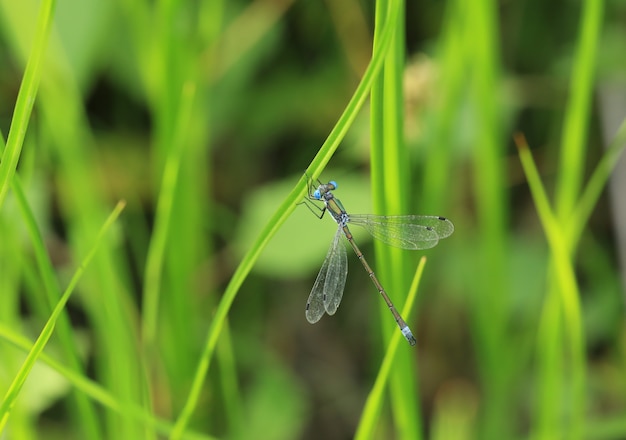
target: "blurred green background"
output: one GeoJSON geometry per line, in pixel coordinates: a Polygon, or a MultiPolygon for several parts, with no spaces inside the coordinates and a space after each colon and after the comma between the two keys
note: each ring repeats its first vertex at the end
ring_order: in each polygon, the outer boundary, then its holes
{"type": "Polygon", "coordinates": [[[622,1],[476,1],[370,2],[357,0],[155,1],[120,0],[0,1],[0,131],[7,143],[0,172],[0,239],[0,439],[126,439],[153,438],[321,439],[373,438],[378,439],[626,439],[626,379],[624,297],[626,242],[623,169],[612,169],[624,139],[613,142],[626,113],[626,3],[622,1]],[[337,225],[327,218],[318,219],[297,203],[305,193],[304,171],[340,183],[336,193],[350,213],[443,215],[455,222],[455,233],[432,250],[390,254],[358,230],[354,235],[400,311],[420,256],[428,258],[409,322],[419,342],[414,349],[401,340],[386,388],[373,413],[362,414],[389,345],[391,317],[354,255],[349,253],[350,266],[343,302],[337,313],[312,326],[304,318],[304,305],[337,225]],[[30,348],[92,246],[98,246],[41,355],[30,348]],[[374,46],[383,63],[373,67],[372,100],[347,111],[350,121],[340,119],[369,64],[374,46]],[[547,205],[529,159],[523,168],[512,135],[523,133],[547,195],[547,205]],[[96,238],[109,213],[121,198],[127,206],[103,239],[96,238]],[[32,77],[23,72],[36,47],[44,54],[32,77]],[[39,359],[32,369],[20,369],[28,353],[39,359]],[[34,90],[40,78],[36,101],[21,94],[20,87],[34,90]]]}

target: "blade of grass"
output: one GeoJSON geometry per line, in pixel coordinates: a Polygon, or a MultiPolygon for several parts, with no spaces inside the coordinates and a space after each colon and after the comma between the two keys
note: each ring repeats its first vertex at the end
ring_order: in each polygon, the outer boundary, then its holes
{"type": "MultiPolygon", "coordinates": [[[[169,434],[173,427],[173,423],[155,418],[150,412],[140,406],[135,404],[122,402],[112,394],[97,383],[93,381],[81,374],[57,361],[42,351],[37,359],[50,367],[60,374],[79,391],[94,401],[124,417],[139,420],[153,427],[163,434],[169,434]]],[[[5,325],[0,322],[0,337],[14,346],[27,352],[32,351],[34,344],[29,340],[21,335],[17,334],[5,325]]],[[[214,440],[215,438],[204,434],[187,431],[182,439],[195,440],[214,440]]]]}
{"type": "Polygon", "coordinates": [[[437,98],[432,104],[433,108],[428,120],[429,141],[427,157],[428,165],[422,167],[421,184],[419,185],[420,207],[425,212],[441,212],[442,204],[453,190],[450,175],[452,160],[452,147],[455,143],[455,137],[458,130],[458,109],[464,105],[463,101],[467,86],[467,71],[464,58],[462,54],[465,43],[463,34],[459,29],[465,19],[465,14],[454,6],[454,2],[449,2],[446,7],[443,29],[439,39],[439,45],[437,57],[438,71],[436,86],[437,98]]]}
{"type": "Polygon", "coordinates": [[[35,362],[42,352],[53,332],[58,318],[65,306],[84,271],[96,252],[100,244],[106,233],[118,217],[125,205],[125,202],[119,202],[100,230],[93,246],[89,252],[85,257],[76,271],[63,295],[62,295],[32,348],[6,393],[4,398],[0,406],[0,433],[4,430],[12,408],[13,407],[21,389],[29,374],[35,362]]]}
{"type": "Polygon", "coordinates": [[[32,48],[26,66],[23,79],[18,94],[14,114],[12,119],[6,146],[0,162],[0,210],[2,206],[20,157],[24,139],[40,81],[44,56],[48,43],[56,0],[43,0],[40,5],[35,36],[32,48]]]}
{"type": "MultiPolygon", "coordinates": [[[[547,297],[544,304],[538,335],[539,339],[539,385],[537,414],[536,437],[549,438],[560,432],[559,420],[561,412],[559,408],[560,402],[563,362],[561,358],[562,354],[562,331],[560,325],[562,321],[559,294],[553,276],[550,281],[547,297]]],[[[613,170],[626,144],[626,121],[621,125],[615,138],[593,172],[573,213],[568,219],[564,227],[565,231],[566,244],[571,255],[573,255],[583,230],[589,218],[605,184],[613,170]]],[[[549,273],[554,273],[554,263],[550,263],[549,273]]]]}
{"type": "Polygon", "coordinates": [[[176,125],[173,145],[170,149],[163,173],[156,214],[153,234],[148,248],[145,275],[145,285],[143,295],[142,337],[146,348],[150,351],[154,343],[156,336],[160,286],[170,221],[173,214],[172,209],[177,186],[181,157],[185,143],[185,136],[195,94],[195,83],[186,83],[182,90],[181,105],[176,125]]]}
{"type": "MultiPolygon", "coordinates": [[[[47,302],[52,310],[57,299],[61,297],[61,291],[55,278],[54,269],[49,257],[41,234],[39,230],[33,213],[28,203],[18,175],[14,175],[11,188],[18,206],[22,215],[22,219],[31,240],[39,272],[42,279],[47,302]]],[[[80,359],[76,340],[73,336],[69,317],[64,309],[59,317],[57,324],[57,332],[66,357],[75,371],[79,373],[84,373],[83,365],[80,359]]],[[[100,438],[101,430],[97,415],[94,409],[84,397],[79,394],[75,394],[75,401],[78,414],[76,418],[85,436],[95,440],[100,438]]]]}
{"type": "Polygon", "coordinates": [[[220,334],[231,306],[241,286],[264,248],[293,211],[300,200],[305,196],[307,189],[307,175],[315,178],[319,175],[334,153],[354,120],[366,99],[374,78],[378,73],[391,40],[393,30],[390,25],[393,21],[387,20],[384,27],[386,32],[382,32],[378,50],[374,52],[370,64],[347,106],[309,166],[294,188],[278,207],[244,257],[234,273],[214,314],[188,397],[177,419],[175,428],[170,437],[177,440],[182,435],[197,404],[206,375],[220,334]]]}
{"type": "Polygon", "coordinates": [[[231,333],[227,322],[222,332],[222,336],[219,341],[217,347],[217,357],[220,373],[220,383],[223,400],[223,405],[228,425],[228,432],[237,432],[238,426],[243,419],[244,407],[243,400],[238,382],[236,360],[233,351],[233,345],[231,333]]]}
{"type": "MultiPolygon", "coordinates": [[[[55,167],[48,169],[55,184],[55,196],[72,253],[78,257],[86,255],[109,211],[108,193],[102,183],[99,143],[92,131],[79,84],[62,45],[56,44],[50,46],[53,52],[47,59],[46,74],[42,79],[39,95],[41,134],[55,159],[55,167]]],[[[81,297],[98,354],[94,359],[93,372],[113,393],[126,401],[139,401],[143,398],[146,378],[142,370],[142,350],[137,345],[138,324],[130,279],[131,266],[126,253],[119,247],[113,247],[105,240],[96,254],[90,270],[85,273],[81,282],[92,294],[81,297]]],[[[146,438],[144,426],[110,412],[102,413],[103,431],[114,438],[146,438]]],[[[22,21],[28,17],[17,17],[16,24],[22,21]]]]}
{"type": "Polygon", "coordinates": [[[569,217],[578,197],[581,186],[583,176],[585,161],[584,157],[591,110],[591,102],[594,83],[595,59],[602,22],[603,9],[604,1],[588,0],[583,2],[579,35],[570,86],[570,100],[566,108],[562,139],[558,178],[556,186],[556,213],[562,221],[569,217]]]}
{"type": "Polygon", "coordinates": [[[564,366],[564,354],[563,317],[559,286],[555,278],[555,266],[552,258],[547,269],[548,279],[546,293],[541,309],[537,335],[536,351],[537,355],[537,374],[536,385],[537,391],[536,404],[534,410],[534,422],[531,428],[530,438],[537,440],[547,440],[561,435],[562,428],[559,416],[562,412],[562,395],[566,380],[563,374],[564,366]]]}
{"type": "Polygon", "coordinates": [[[467,87],[472,108],[472,123],[476,134],[472,141],[476,145],[472,157],[473,161],[472,184],[475,196],[477,229],[474,237],[476,249],[476,281],[472,286],[471,303],[472,324],[476,333],[477,363],[485,396],[481,400],[481,419],[478,438],[510,438],[513,434],[514,416],[511,403],[515,358],[507,333],[511,312],[506,275],[508,271],[506,263],[511,255],[507,231],[508,215],[507,178],[503,160],[505,153],[503,130],[503,110],[500,92],[502,83],[499,33],[497,15],[497,2],[490,0],[469,3],[462,1],[453,2],[458,10],[451,15],[462,25],[463,44],[460,56],[464,57],[467,80],[467,87]]]}
{"type": "MultiPolygon", "coordinates": [[[[398,365],[396,354],[398,346],[402,340],[399,332],[393,332],[387,345],[387,349],[373,386],[367,398],[355,435],[355,439],[362,440],[374,438],[374,429],[380,413],[383,403],[383,394],[387,383],[392,372],[391,368],[398,365]]],[[[408,320],[416,298],[419,285],[422,276],[426,261],[426,257],[422,257],[418,265],[408,293],[406,302],[402,310],[402,315],[408,320]]]]}
{"type": "MultiPolygon", "coordinates": [[[[544,336],[539,342],[539,363],[542,367],[539,372],[540,378],[537,433],[537,437],[548,438],[562,434],[562,413],[554,396],[571,387],[564,384],[561,355],[562,337],[569,338],[572,346],[573,365],[572,376],[571,423],[568,428],[572,438],[580,438],[584,430],[584,367],[584,344],[578,292],[563,285],[563,272],[565,263],[571,268],[571,256],[583,227],[582,223],[576,224],[574,220],[581,221],[572,216],[582,183],[585,163],[585,154],[594,81],[595,59],[602,20],[603,2],[583,1],[577,44],[569,90],[569,101],[566,108],[555,194],[555,214],[565,231],[561,236],[558,231],[552,231],[550,235],[557,234],[562,243],[553,243],[554,238],[548,237],[552,253],[552,260],[549,266],[549,286],[540,328],[544,336]],[[564,316],[565,332],[556,327],[561,320],[561,312],[564,316]],[[554,249],[558,244],[566,249],[554,249]]],[[[524,154],[528,167],[533,164],[524,140],[518,137],[517,142],[525,144],[520,150],[520,158],[524,154]]],[[[581,209],[591,209],[590,205],[585,202],[581,209]]],[[[541,218],[540,206],[535,202],[541,218]]],[[[548,207],[547,200],[542,210],[548,207]]],[[[548,231],[542,218],[547,236],[548,231]]],[[[572,283],[577,287],[573,278],[572,283]]]]}
{"type": "MultiPolygon", "coordinates": [[[[375,78],[378,74],[386,57],[394,35],[393,28],[396,18],[397,7],[395,6],[396,0],[390,0],[394,3],[389,7],[392,12],[387,18],[383,26],[380,35],[380,39],[378,44],[373,52],[371,61],[347,106],[318,152],[307,169],[305,174],[314,179],[317,178],[336,150],[358,113],[368,96],[373,84],[375,78]]],[[[306,194],[306,179],[304,179],[304,187],[299,191],[297,201],[306,194]]],[[[296,188],[301,188],[299,184],[296,188]]]]}
{"type": "Polygon", "coordinates": [[[228,73],[243,58],[245,54],[253,48],[269,30],[273,28],[280,19],[292,5],[295,0],[266,0],[253,2],[227,26],[221,34],[218,41],[212,44],[205,52],[205,59],[213,61],[204,63],[203,69],[206,76],[218,81],[228,73]],[[221,60],[216,63],[209,54],[216,52],[220,46],[221,60]],[[262,21],[258,18],[262,16],[262,21]]]}
{"type": "MultiPolygon", "coordinates": [[[[61,297],[61,291],[55,278],[54,269],[47,253],[43,238],[37,225],[34,214],[30,208],[18,174],[12,178],[11,187],[22,216],[23,222],[31,240],[39,272],[42,280],[47,302],[52,310],[57,299],[61,297]]],[[[79,357],[76,341],[72,336],[71,326],[68,315],[63,311],[60,316],[57,324],[58,328],[57,332],[68,360],[76,372],[83,373],[83,366],[79,357]]],[[[77,418],[83,430],[84,435],[88,438],[96,440],[100,438],[101,429],[94,409],[82,395],[77,393],[74,395],[78,414],[77,418]]],[[[0,132],[0,153],[5,149],[4,139],[0,132]]]]}
{"type": "Polygon", "coordinates": [[[581,438],[584,428],[586,366],[585,361],[585,344],[578,288],[574,271],[570,258],[570,253],[564,232],[565,228],[557,220],[550,206],[538,172],[527,144],[523,136],[517,135],[515,139],[523,168],[528,181],[532,196],[553,257],[554,269],[554,275],[558,285],[560,302],[563,309],[566,336],[569,338],[569,347],[572,359],[571,366],[571,410],[568,428],[572,438],[581,438]]]}
{"type": "Polygon", "coordinates": [[[626,118],[622,123],[616,135],[605,154],[603,155],[591,176],[581,196],[571,217],[566,230],[566,235],[568,243],[572,246],[572,251],[578,242],[582,233],[583,229],[594,209],[604,187],[615,167],[626,145],[626,118]]]}
{"type": "MultiPolygon", "coordinates": [[[[372,86],[370,115],[371,135],[371,167],[374,210],[378,213],[404,213],[408,206],[407,190],[409,183],[409,156],[404,143],[404,113],[403,76],[405,63],[404,56],[404,2],[391,2],[380,0],[377,4],[376,20],[383,22],[386,16],[394,20],[394,32],[392,42],[384,63],[382,72],[372,86]]],[[[374,37],[374,48],[378,43],[378,33],[384,30],[377,25],[374,37]]],[[[383,249],[391,249],[387,246],[383,249]]]]}
{"type": "MultiPolygon", "coordinates": [[[[404,53],[405,49],[404,32],[404,2],[390,2],[381,0],[376,3],[376,23],[382,23],[388,15],[394,19],[394,37],[384,63],[383,70],[373,85],[370,108],[372,193],[375,214],[403,214],[408,212],[410,185],[409,173],[410,157],[404,141],[404,108],[403,77],[405,64],[404,53]]],[[[421,435],[421,422],[414,374],[415,364],[412,350],[403,350],[398,355],[398,360],[390,378],[390,399],[394,421],[398,437],[403,438],[419,439],[421,435]]],[[[407,291],[410,272],[407,253],[379,243],[375,243],[378,271],[389,292],[403,292],[407,291]]],[[[383,331],[383,340],[387,340],[393,331],[398,332],[393,322],[389,320],[387,307],[379,307],[380,319],[383,331]]],[[[374,36],[374,48],[378,41],[377,31],[374,36]]],[[[376,30],[381,31],[380,26],[376,26],[376,30]]]]}

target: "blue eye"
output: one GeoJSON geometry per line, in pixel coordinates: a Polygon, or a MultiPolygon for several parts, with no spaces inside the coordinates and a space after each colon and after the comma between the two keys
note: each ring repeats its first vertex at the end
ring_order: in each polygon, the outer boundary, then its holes
{"type": "Polygon", "coordinates": [[[315,190],[313,194],[313,197],[318,200],[321,199],[321,195],[319,190],[315,190]]]}
{"type": "Polygon", "coordinates": [[[335,188],[333,189],[337,189],[338,187],[338,183],[337,185],[336,181],[332,181],[328,182],[335,188]]]}

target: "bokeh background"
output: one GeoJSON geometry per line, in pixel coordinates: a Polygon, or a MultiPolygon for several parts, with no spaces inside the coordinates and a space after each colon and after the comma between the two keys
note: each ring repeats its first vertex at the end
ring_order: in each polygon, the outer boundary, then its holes
{"type": "Polygon", "coordinates": [[[365,233],[354,235],[384,284],[401,309],[419,257],[428,258],[409,322],[419,342],[414,349],[401,342],[380,407],[364,437],[379,439],[626,438],[625,292],[625,168],[613,162],[599,174],[601,193],[587,200],[588,217],[578,211],[582,195],[626,116],[626,5],[625,1],[419,1],[399,2],[282,0],[176,1],[101,0],[41,2],[0,0],[0,130],[5,140],[15,125],[14,112],[26,63],[41,25],[38,7],[52,4],[54,19],[41,69],[41,83],[25,135],[16,175],[45,246],[43,263],[14,183],[0,206],[0,397],[7,392],[55,304],[95,242],[99,246],[63,312],[52,337],[14,400],[0,439],[114,439],[167,438],[189,400],[195,377],[203,377],[182,438],[289,439],[352,439],[389,344],[391,317],[353,254],[343,301],[336,315],[311,326],[304,318],[304,305],[337,225],[328,218],[319,219],[298,205],[273,234],[265,227],[294,190],[304,191],[304,173],[318,152],[329,155],[319,179],[339,182],[336,194],[351,213],[380,211],[380,194],[394,173],[369,177],[386,152],[401,151],[403,213],[445,215],[455,223],[455,233],[430,251],[403,252],[402,282],[393,278],[393,264],[365,233]],[[372,129],[394,104],[367,101],[355,116],[337,150],[328,150],[326,140],[355,91],[371,59],[374,37],[391,11],[400,12],[384,73],[402,86],[389,96],[401,104],[401,139],[373,146],[372,129]],[[550,204],[543,207],[532,194],[512,135],[524,133],[550,204]],[[209,330],[229,284],[237,293],[213,353],[204,358],[209,330]],[[246,253],[259,249],[259,238],[269,238],[251,272],[233,278],[246,253]],[[103,240],[97,241],[98,230],[121,198],[127,206],[103,240]],[[552,212],[556,241],[549,241],[539,214],[552,212]],[[200,360],[211,360],[205,375],[200,360]]]}

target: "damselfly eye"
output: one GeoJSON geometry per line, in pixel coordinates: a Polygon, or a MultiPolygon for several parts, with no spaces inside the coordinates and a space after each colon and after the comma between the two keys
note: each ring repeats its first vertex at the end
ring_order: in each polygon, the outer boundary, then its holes
{"type": "Polygon", "coordinates": [[[313,197],[318,200],[322,199],[321,198],[321,195],[319,190],[315,190],[313,194],[313,197]]]}

